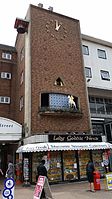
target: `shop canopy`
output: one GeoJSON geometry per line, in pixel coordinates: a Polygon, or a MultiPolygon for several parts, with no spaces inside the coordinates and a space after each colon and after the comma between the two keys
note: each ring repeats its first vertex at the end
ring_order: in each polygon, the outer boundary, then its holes
{"type": "Polygon", "coordinates": [[[90,150],[107,149],[112,149],[112,144],[111,144],[107,142],[73,142],[75,143],[71,142],[66,142],[62,143],[58,142],[54,143],[48,142],[46,143],[41,143],[29,144],[21,146],[17,149],[16,153],[33,152],[51,151],[58,151],[75,150],[90,150]]]}

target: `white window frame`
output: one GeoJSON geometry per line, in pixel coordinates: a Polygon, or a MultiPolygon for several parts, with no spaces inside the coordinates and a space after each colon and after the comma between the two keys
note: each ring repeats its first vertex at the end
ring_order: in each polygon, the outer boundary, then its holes
{"type": "Polygon", "coordinates": [[[1,72],[1,78],[7,79],[11,79],[11,73],[3,72],[1,72]]]}
{"type": "Polygon", "coordinates": [[[3,52],[2,54],[2,58],[5,59],[11,60],[12,58],[12,54],[11,53],[3,52]]]}
{"type": "Polygon", "coordinates": [[[101,70],[100,72],[101,74],[101,78],[102,80],[106,80],[110,81],[110,76],[108,71],[101,70]]]}
{"type": "Polygon", "coordinates": [[[10,97],[2,96],[0,96],[0,103],[10,104],[10,97]]]}
{"type": "Polygon", "coordinates": [[[89,47],[85,45],[82,45],[82,51],[84,55],[89,55],[89,47]]]}
{"type": "Polygon", "coordinates": [[[92,78],[92,72],[90,67],[85,67],[85,74],[87,78],[92,78]]]}

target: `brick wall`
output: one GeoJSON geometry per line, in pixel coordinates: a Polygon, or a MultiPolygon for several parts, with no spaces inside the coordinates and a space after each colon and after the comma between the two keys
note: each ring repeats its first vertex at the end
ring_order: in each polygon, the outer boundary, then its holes
{"type": "Polygon", "coordinates": [[[0,103],[0,115],[1,117],[5,117],[11,119],[16,120],[16,116],[15,115],[16,111],[15,110],[16,93],[16,76],[17,62],[17,58],[16,49],[13,47],[8,46],[4,45],[0,45],[0,96],[10,97],[10,104],[6,104],[0,103]],[[5,59],[2,58],[2,52],[9,53],[12,55],[12,59],[11,60],[5,59]],[[1,72],[11,73],[11,79],[7,79],[1,78],[1,72]]]}
{"type": "Polygon", "coordinates": [[[48,11],[31,5],[31,49],[32,67],[31,71],[32,87],[32,123],[32,133],[40,133],[46,131],[58,132],[75,131],[89,131],[90,129],[89,117],[87,101],[86,85],[85,84],[84,70],[81,46],[80,31],[80,25],[78,20],[77,20],[54,13],[48,11]],[[40,116],[38,112],[38,108],[40,105],[40,96],[42,92],[48,92],[71,94],[75,96],[79,97],[80,105],[83,115],[81,118],[79,117],[44,116],[40,116]],[[64,87],[55,86],[54,83],[59,76],[64,82],[64,87]],[[55,29],[56,19],[60,27],[57,32],[55,29]]]}

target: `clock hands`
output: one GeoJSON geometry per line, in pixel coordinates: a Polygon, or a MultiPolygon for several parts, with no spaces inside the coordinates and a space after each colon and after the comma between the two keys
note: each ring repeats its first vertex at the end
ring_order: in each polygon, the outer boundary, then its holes
{"type": "Polygon", "coordinates": [[[55,22],[55,30],[58,31],[62,24],[59,24],[57,19],[56,21],[55,19],[56,24],[55,22]]]}

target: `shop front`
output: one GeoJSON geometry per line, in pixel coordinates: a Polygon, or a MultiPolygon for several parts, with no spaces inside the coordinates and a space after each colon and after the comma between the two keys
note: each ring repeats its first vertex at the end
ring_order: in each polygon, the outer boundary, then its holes
{"type": "MultiPolygon", "coordinates": [[[[29,168],[31,168],[26,170],[30,173],[26,175],[30,177],[27,178],[30,183],[36,183],[36,175],[37,167],[41,160],[41,159],[45,159],[46,161],[46,165],[48,172],[48,176],[50,184],[51,183],[65,182],[72,181],[81,181],[86,179],[86,165],[90,158],[92,158],[94,162],[96,170],[100,172],[101,176],[103,177],[106,171],[105,172],[104,158],[103,160],[104,153],[109,154],[112,148],[112,144],[106,142],[102,142],[100,136],[86,135],[49,135],[48,140],[48,142],[44,143],[27,144],[18,148],[17,153],[22,153],[23,155],[23,161],[24,163],[24,159],[29,161],[29,168]]],[[[23,167],[23,172],[24,172],[24,168],[23,167]]]]}
{"type": "Polygon", "coordinates": [[[1,168],[3,171],[3,173],[5,173],[7,169],[7,165],[9,160],[13,162],[14,164],[15,162],[15,154],[18,144],[19,140],[21,139],[22,133],[22,125],[18,123],[13,120],[7,118],[1,117],[0,118],[0,164],[1,168]]]}

